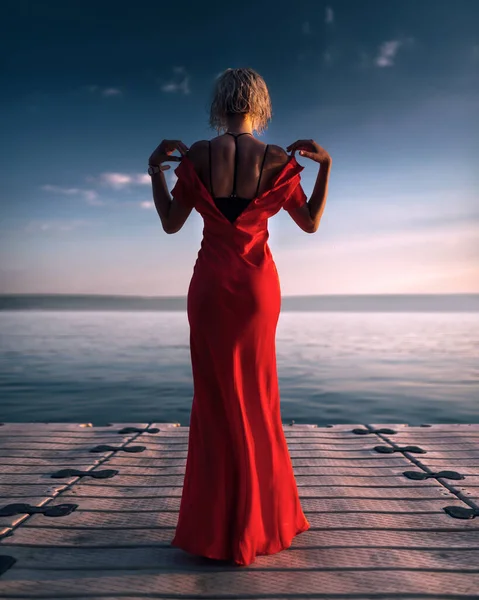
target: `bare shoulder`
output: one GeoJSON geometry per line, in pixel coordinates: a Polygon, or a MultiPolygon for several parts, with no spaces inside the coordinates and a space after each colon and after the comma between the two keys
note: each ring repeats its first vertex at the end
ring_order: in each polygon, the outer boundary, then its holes
{"type": "Polygon", "coordinates": [[[279,145],[269,144],[268,148],[268,152],[267,167],[270,171],[273,177],[280,173],[290,159],[290,155],[279,145]]]}
{"type": "Polygon", "coordinates": [[[190,147],[186,155],[192,162],[198,172],[203,168],[206,162],[208,150],[209,142],[208,140],[200,140],[193,143],[190,147]]]}
{"type": "Polygon", "coordinates": [[[277,167],[281,168],[285,166],[291,156],[279,145],[269,144],[268,149],[270,164],[273,167],[277,167]]]}

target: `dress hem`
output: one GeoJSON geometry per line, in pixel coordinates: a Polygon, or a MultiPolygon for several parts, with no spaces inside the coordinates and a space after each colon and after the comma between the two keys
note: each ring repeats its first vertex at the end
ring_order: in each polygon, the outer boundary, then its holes
{"type": "MultiPolygon", "coordinates": [[[[242,566],[247,566],[255,560],[247,562],[235,559],[231,556],[226,557],[224,556],[220,556],[215,553],[204,553],[198,550],[195,550],[186,544],[176,543],[173,540],[170,545],[178,548],[188,553],[198,556],[215,560],[226,561],[233,565],[242,566]]],[[[297,530],[288,543],[281,546],[277,549],[260,552],[256,552],[254,556],[266,556],[278,553],[290,547],[294,538],[298,535],[310,529],[310,523],[306,521],[304,525],[297,530]]]]}

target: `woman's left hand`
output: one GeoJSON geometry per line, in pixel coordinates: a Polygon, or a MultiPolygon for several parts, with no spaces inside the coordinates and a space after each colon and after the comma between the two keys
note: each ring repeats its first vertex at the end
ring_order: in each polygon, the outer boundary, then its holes
{"type": "Polygon", "coordinates": [[[179,140],[163,140],[150,156],[148,163],[151,165],[161,165],[160,167],[162,171],[170,169],[170,165],[162,165],[163,162],[168,161],[181,161],[182,157],[175,156],[171,156],[172,153],[177,150],[184,156],[189,150],[185,144],[179,140]]]}

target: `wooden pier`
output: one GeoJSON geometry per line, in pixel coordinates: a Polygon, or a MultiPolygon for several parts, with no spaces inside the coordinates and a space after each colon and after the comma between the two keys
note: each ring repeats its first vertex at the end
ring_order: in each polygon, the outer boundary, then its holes
{"type": "Polygon", "coordinates": [[[460,424],[409,426],[405,424],[284,425],[302,505],[312,528],[296,537],[290,548],[274,555],[260,556],[246,568],[191,555],[169,545],[177,523],[186,459],[189,429],[176,423],[68,424],[58,423],[5,423],[0,425],[0,599],[38,598],[127,599],[152,598],[345,599],[479,599],[479,424],[460,424]]]}

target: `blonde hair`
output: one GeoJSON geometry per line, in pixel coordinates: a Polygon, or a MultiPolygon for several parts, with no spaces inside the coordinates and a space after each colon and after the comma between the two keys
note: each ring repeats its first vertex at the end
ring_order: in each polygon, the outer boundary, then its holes
{"type": "Polygon", "coordinates": [[[249,114],[252,120],[253,129],[261,134],[267,127],[268,123],[272,116],[272,110],[270,96],[265,81],[257,72],[250,68],[228,68],[217,77],[212,94],[212,100],[210,108],[209,125],[218,132],[227,128],[226,118],[227,114],[236,113],[249,114]]]}

